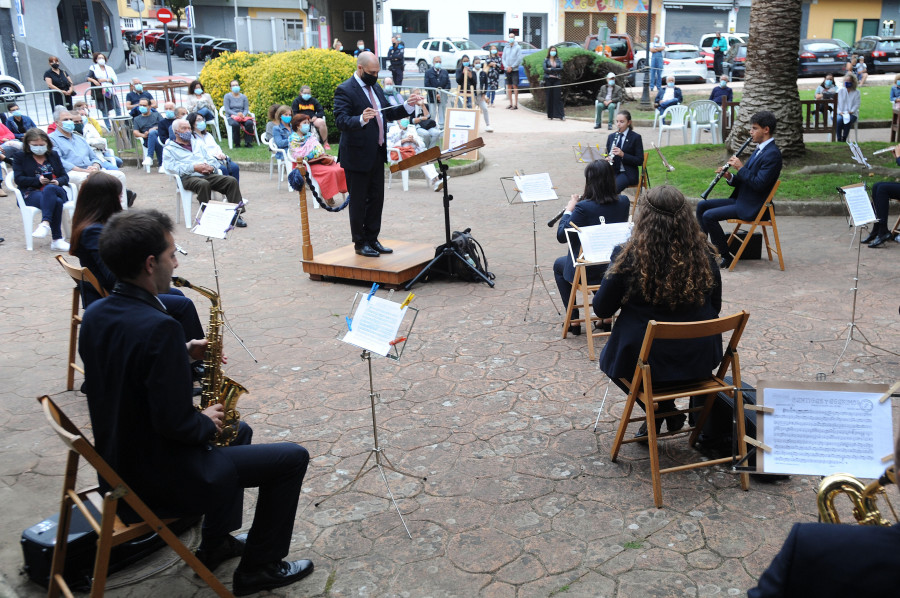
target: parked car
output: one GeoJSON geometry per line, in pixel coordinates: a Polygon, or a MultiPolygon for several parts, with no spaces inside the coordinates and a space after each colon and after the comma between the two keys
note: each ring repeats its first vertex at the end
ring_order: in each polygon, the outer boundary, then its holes
{"type": "Polygon", "coordinates": [[[836,44],[825,42],[818,39],[802,39],[800,42],[798,76],[822,76],[829,73],[837,75],[843,74],[848,55],[846,51],[836,44]]]}
{"type": "MultiPolygon", "coordinates": [[[[509,42],[506,40],[496,40],[487,43],[482,46],[482,50],[489,54],[491,45],[496,45],[498,50],[498,56],[502,57],[504,51],[509,42]]],[[[538,49],[533,44],[523,41],[519,41],[518,43],[523,50],[534,50],[538,49]]]]}
{"type": "Polygon", "coordinates": [[[900,71],[900,37],[866,36],[857,41],[852,49],[852,53],[863,56],[870,74],[881,72],[891,72],[900,71]]]}
{"type": "Polygon", "coordinates": [[[8,101],[12,99],[10,96],[20,94],[24,92],[24,86],[21,81],[10,76],[4,75],[0,75],[0,101],[8,101]]]}
{"type": "Polygon", "coordinates": [[[155,46],[155,51],[165,54],[167,46],[174,49],[174,45],[180,41],[183,36],[188,35],[183,32],[170,30],[167,35],[165,34],[161,35],[156,41],[155,46]]]}
{"type": "Polygon", "coordinates": [[[210,58],[210,53],[215,46],[223,42],[232,42],[236,40],[228,38],[213,38],[202,45],[198,51],[198,60],[203,61],[208,61],[210,58]]]}
{"type": "Polygon", "coordinates": [[[663,60],[664,64],[662,72],[663,80],[669,76],[675,77],[675,82],[705,83],[708,71],[705,59],[701,57],[699,48],[695,45],[689,44],[670,44],[663,52],[663,60]]]}
{"type": "Polygon", "coordinates": [[[556,46],[560,48],[569,47],[576,48],[580,48],[583,46],[580,43],[571,41],[566,41],[556,44],[556,46]]]}
{"type": "MultiPolygon", "coordinates": [[[[701,38],[699,46],[701,54],[705,61],[708,70],[713,70],[714,66],[714,56],[712,50],[712,43],[716,36],[715,32],[710,34],[704,34],[701,38]]],[[[744,44],[748,41],[749,35],[745,33],[727,33],[723,32],[722,36],[726,38],[728,42],[729,48],[736,43],[744,44]]]]}
{"type": "MultiPolygon", "coordinates": [[[[622,63],[628,71],[635,68],[633,43],[630,35],[626,34],[611,34],[607,43],[610,48],[612,59],[622,63]]],[[[600,40],[598,35],[594,34],[586,37],[583,48],[590,51],[596,51],[598,45],[600,45],[600,40]]],[[[633,87],[635,83],[635,73],[632,72],[626,82],[633,87]]]]}
{"type": "Polygon", "coordinates": [[[432,64],[435,57],[440,56],[442,60],[443,68],[454,72],[457,64],[462,54],[468,54],[472,60],[477,56],[486,59],[490,53],[485,52],[478,46],[466,38],[451,38],[429,38],[420,42],[416,47],[414,59],[420,72],[424,72],[432,64]]]}
{"type": "Polygon", "coordinates": [[[163,34],[165,32],[161,31],[151,31],[145,34],[143,38],[145,42],[145,46],[148,51],[156,51],[156,45],[159,39],[163,34]]]}
{"type": "Polygon", "coordinates": [[[747,48],[747,44],[735,44],[730,47],[728,52],[723,60],[723,72],[728,75],[732,80],[745,78],[747,48]]]}
{"type": "Polygon", "coordinates": [[[134,33],[134,39],[139,45],[144,38],[148,44],[150,35],[155,39],[163,33],[163,30],[159,29],[146,29],[134,33]]]}
{"type": "Polygon", "coordinates": [[[852,52],[852,46],[843,40],[835,38],[819,38],[819,41],[830,43],[837,45],[843,49],[848,52],[849,56],[852,52]]]}
{"type": "Polygon", "coordinates": [[[193,61],[195,54],[199,56],[200,47],[205,43],[216,38],[212,36],[206,35],[194,35],[192,45],[192,38],[189,34],[183,36],[173,45],[173,54],[181,58],[193,61]]]}
{"type": "Polygon", "coordinates": [[[235,40],[231,40],[221,42],[212,48],[211,53],[210,51],[209,59],[216,58],[222,54],[228,52],[235,52],[237,49],[237,44],[235,40]]]}

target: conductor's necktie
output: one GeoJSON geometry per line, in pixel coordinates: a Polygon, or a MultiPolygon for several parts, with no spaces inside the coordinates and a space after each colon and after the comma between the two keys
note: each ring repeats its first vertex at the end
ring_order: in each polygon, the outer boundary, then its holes
{"type": "Polygon", "coordinates": [[[372,86],[366,86],[372,107],[376,112],[376,118],[379,130],[379,146],[384,145],[384,127],[381,113],[375,98],[372,86]]]}

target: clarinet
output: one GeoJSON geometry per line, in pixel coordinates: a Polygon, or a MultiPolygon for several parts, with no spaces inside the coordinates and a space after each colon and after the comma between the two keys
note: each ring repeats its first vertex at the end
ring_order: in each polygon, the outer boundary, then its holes
{"type": "MultiPolygon", "coordinates": [[[[547,226],[552,228],[565,214],[565,209],[563,209],[555,216],[547,222],[547,226]]],[[[584,198],[580,195],[578,201],[580,201],[584,198]]]]}
{"type": "MultiPolygon", "coordinates": [[[[730,165],[726,162],[721,171],[717,173],[715,177],[705,191],[699,196],[705,200],[722,177],[728,172],[730,165]]],[[[752,137],[747,139],[734,155],[734,157],[738,157],[752,141],[752,137]]]]}

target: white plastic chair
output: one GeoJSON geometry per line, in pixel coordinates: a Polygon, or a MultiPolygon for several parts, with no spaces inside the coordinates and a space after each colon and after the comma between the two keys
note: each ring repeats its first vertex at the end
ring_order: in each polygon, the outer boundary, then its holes
{"type": "Polygon", "coordinates": [[[136,137],[140,144],[142,149],[142,162],[138,164],[138,168],[143,167],[148,175],[151,173],[151,164],[143,164],[143,160],[145,160],[148,156],[148,149],[144,139],[139,137],[136,137]]]}
{"type": "MultiPolygon", "coordinates": [[[[42,210],[38,207],[27,206],[21,192],[16,185],[14,179],[14,172],[11,170],[5,174],[5,182],[8,189],[13,193],[21,214],[23,225],[26,248],[29,252],[33,250],[33,232],[35,228],[35,216],[41,217],[42,210]]],[[[64,215],[68,215],[68,220],[64,217],[62,223],[66,239],[70,236],[71,225],[70,222],[74,213],[75,203],[75,199],[74,188],[70,185],[64,186],[68,200],[63,206],[64,215]]]]}
{"type": "MultiPolygon", "coordinates": [[[[218,125],[218,121],[215,117],[211,120],[206,120],[207,130],[212,130],[216,136],[219,143],[221,143],[221,135],[220,128],[218,125]]],[[[216,113],[216,111],[214,108],[213,112],[216,113]]]]}
{"type": "MultiPolygon", "coordinates": [[[[398,148],[389,148],[388,153],[389,165],[395,164],[401,161],[402,159],[398,148]]],[[[402,186],[404,191],[408,191],[408,187],[409,175],[408,170],[402,170],[401,173],[402,186]]],[[[391,188],[393,173],[389,170],[388,188],[391,188]]]]}
{"type": "MultiPolygon", "coordinates": [[[[233,135],[231,126],[227,122],[228,117],[225,113],[224,106],[219,109],[218,113],[224,125],[226,132],[230,149],[234,149],[233,140],[233,135]]],[[[258,145],[260,142],[259,132],[257,125],[254,128],[254,136],[258,145]]],[[[256,122],[256,118],[254,113],[248,111],[248,115],[256,122]]]]}
{"type": "Polygon", "coordinates": [[[661,140],[663,132],[667,131],[667,144],[670,144],[671,131],[675,129],[680,129],[683,134],[683,143],[687,145],[687,136],[688,118],[689,110],[687,106],[681,105],[674,105],[667,107],[659,119],[659,134],[657,146],[661,146],[661,140]],[[670,117],[669,124],[666,124],[667,117],[670,117]]]}
{"type": "Polygon", "coordinates": [[[701,100],[690,103],[688,107],[690,111],[690,125],[692,130],[691,137],[691,144],[698,143],[701,130],[705,129],[709,130],[712,139],[712,143],[720,143],[720,129],[719,124],[721,117],[721,109],[715,102],[707,100],[701,100]]]}
{"type": "Polygon", "coordinates": [[[263,133],[262,139],[267,139],[262,143],[266,143],[270,151],[270,181],[273,174],[273,166],[277,166],[278,178],[278,190],[280,191],[282,183],[287,176],[290,170],[289,162],[287,158],[287,151],[281,149],[276,146],[274,140],[268,138],[267,134],[263,133]]]}
{"type": "Polygon", "coordinates": [[[197,194],[185,189],[179,176],[166,170],[161,165],[159,172],[168,176],[174,179],[176,188],[175,195],[175,223],[177,224],[182,213],[183,215],[186,228],[190,229],[193,223],[192,214],[192,207],[194,198],[197,194]]]}

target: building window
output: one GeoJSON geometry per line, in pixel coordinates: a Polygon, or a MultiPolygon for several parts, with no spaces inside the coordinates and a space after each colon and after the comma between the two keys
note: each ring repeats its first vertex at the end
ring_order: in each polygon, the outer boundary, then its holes
{"type": "Polygon", "coordinates": [[[392,10],[392,27],[401,27],[401,33],[428,34],[428,11],[422,10],[392,10]]]}
{"type": "Polygon", "coordinates": [[[108,54],[113,45],[111,21],[110,14],[101,0],[60,0],[57,6],[57,10],[61,39],[68,49],[70,54],[75,57],[90,58],[93,52],[102,52],[108,54]]]}
{"type": "Polygon", "coordinates": [[[364,11],[343,11],[344,29],[346,31],[365,31],[364,22],[364,11]]]}
{"type": "Polygon", "coordinates": [[[469,35],[487,35],[499,37],[504,37],[504,13],[491,13],[469,12],[469,35]]]}

